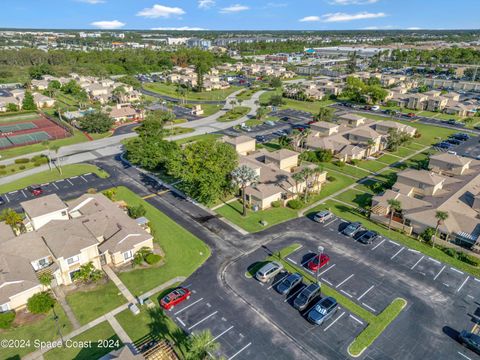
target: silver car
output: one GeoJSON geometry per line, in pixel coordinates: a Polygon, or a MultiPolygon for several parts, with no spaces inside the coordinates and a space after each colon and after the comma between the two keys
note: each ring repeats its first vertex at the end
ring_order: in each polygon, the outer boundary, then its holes
{"type": "Polygon", "coordinates": [[[267,282],[280,272],[282,269],[283,271],[283,265],[277,262],[269,262],[256,272],[255,276],[258,281],[263,282],[267,282]]]}
{"type": "Polygon", "coordinates": [[[333,215],[330,211],[326,210],[324,210],[319,212],[314,215],[313,220],[317,222],[322,223],[332,218],[333,216],[333,215]]]}

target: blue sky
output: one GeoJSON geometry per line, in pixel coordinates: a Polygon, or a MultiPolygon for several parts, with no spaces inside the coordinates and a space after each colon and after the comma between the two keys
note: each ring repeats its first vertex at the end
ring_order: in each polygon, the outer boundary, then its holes
{"type": "Polygon", "coordinates": [[[354,29],[468,29],[479,28],[480,0],[278,0],[38,0],[1,0],[0,27],[19,28],[99,29],[196,29],[219,30],[329,30],[354,29]]]}

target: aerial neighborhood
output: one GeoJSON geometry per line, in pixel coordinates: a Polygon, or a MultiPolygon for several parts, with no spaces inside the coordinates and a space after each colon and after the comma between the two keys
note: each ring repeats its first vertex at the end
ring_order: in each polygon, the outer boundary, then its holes
{"type": "Polygon", "coordinates": [[[134,1],[71,1],[65,4],[27,0],[25,4],[2,3],[0,43],[0,359],[49,360],[173,360],[366,359],[480,360],[480,30],[476,30],[480,3],[464,0],[451,4],[443,0],[428,5],[409,0],[403,2],[332,0],[306,6],[301,2],[264,3],[248,1],[229,4],[210,0],[139,4],[134,1]]]}

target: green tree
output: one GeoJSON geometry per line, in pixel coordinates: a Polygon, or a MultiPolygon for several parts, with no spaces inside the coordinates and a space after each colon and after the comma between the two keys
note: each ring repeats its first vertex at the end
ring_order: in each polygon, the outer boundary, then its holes
{"type": "Polygon", "coordinates": [[[50,293],[45,291],[35,294],[27,300],[27,308],[31,313],[36,314],[48,313],[54,305],[56,301],[51,295],[50,293]]]}
{"type": "Polygon", "coordinates": [[[139,205],[131,205],[127,207],[128,213],[129,216],[134,219],[141,218],[139,217],[145,216],[146,212],[146,211],[145,207],[141,204],[137,204],[139,205]]]}
{"type": "Polygon", "coordinates": [[[262,106],[260,107],[258,107],[256,113],[256,117],[258,120],[262,120],[269,112],[269,111],[266,107],[262,106]]]}
{"type": "Polygon", "coordinates": [[[53,80],[48,83],[48,84],[46,92],[50,97],[54,97],[57,95],[61,88],[61,83],[57,80],[53,80]]]}
{"type": "Polygon", "coordinates": [[[438,230],[441,224],[442,225],[447,220],[449,216],[448,212],[442,211],[436,211],[435,216],[435,217],[437,220],[434,236],[432,238],[432,247],[435,247],[435,241],[437,237],[438,233],[438,230]]]}
{"type": "Polygon", "coordinates": [[[187,195],[207,204],[212,203],[216,200],[229,188],[230,182],[229,178],[232,171],[236,168],[238,161],[238,156],[235,150],[227,144],[210,139],[193,143],[186,146],[183,151],[177,152],[167,163],[168,172],[173,176],[182,180],[182,187],[187,195]]]}
{"type": "Polygon", "coordinates": [[[333,154],[331,150],[329,149],[320,149],[316,151],[316,156],[319,162],[329,162],[332,160],[333,156],[333,154]]]}
{"type": "Polygon", "coordinates": [[[99,111],[93,111],[88,113],[78,120],[78,127],[82,130],[89,133],[104,133],[110,130],[114,124],[114,120],[104,113],[99,111]]]}
{"type": "Polygon", "coordinates": [[[14,112],[18,111],[18,105],[13,103],[8,103],[6,107],[7,112],[14,112]]]}
{"type": "Polygon", "coordinates": [[[189,336],[187,346],[186,360],[206,360],[211,358],[210,353],[213,353],[219,349],[219,343],[215,342],[213,337],[209,330],[206,330],[189,336]]]}
{"type": "Polygon", "coordinates": [[[432,241],[432,237],[433,237],[435,233],[435,229],[428,227],[420,234],[420,237],[423,241],[428,242],[432,241]]]}
{"type": "Polygon", "coordinates": [[[36,110],[37,108],[37,106],[34,100],[34,98],[31,92],[29,91],[25,91],[24,98],[22,102],[22,109],[25,110],[36,110]]]}
{"type": "Polygon", "coordinates": [[[123,86],[119,86],[114,89],[113,88],[112,94],[114,97],[117,103],[120,103],[122,98],[126,93],[126,91],[124,87],[123,86]]]}
{"type": "Polygon", "coordinates": [[[175,156],[179,149],[178,145],[174,142],[167,141],[157,137],[144,137],[140,136],[140,137],[129,140],[125,145],[128,160],[134,164],[148,170],[157,170],[163,168],[168,160],[175,156]]]}
{"type": "Polygon", "coordinates": [[[79,270],[73,274],[73,280],[77,281],[77,280],[82,282],[87,283],[95,282],[103,278],[103,276],[104,276],[102,271],[95,268],[94,264],[91,261],[87,263],[80,266],[79,270]]]}
{"type": "Polygon", "coordinates": [[[355,72],[357,68],[357,55],[356,50],[349,55],[349,57],[346,70],[347,70],[347,73],[351,74],[355,73],[355,72]]]}
{"type": "Polygon", "coordinates": [[[386,201],[389,206],[390,216],[388,227],[389,231],[390,230],[392,221],[394,216],[395,212],[400,212],[401,210],[401,202],[395,199],[390,199],[386,201]]]}
{"type": "Polygon", "coordinates": [[[42,79],[43,76],[48,74],[52,74],[52,70],[48,64],[41,64],[34,66],[30,67],[29,72],[30,79],[34,79],[38,80],[42,79]]]}
{"type": "Polygon", "coordinates": [[[246,194],[245,192],[247,187],[255,184],[259,180],[259,176],[254,170],[246,165],[242,165],[232,171],[231,175],[233,183],[241,189],[242,194],[243,216],[247,216],[246,198],[246,194]]]}
{"type": "Polygon", "coordinates": [[[332,121],[333,117],[333,109],[329,107],[320,107],[319,111],[315,119],[315,120],[320,121],[324,121],[328,122],[332,121]]]}
{"type": "Polygon", "coordinates": [[[277,107],[283,105],[285,102],[282,96],[283,95],[272,95],[269,100],[268,104],[272,106],[276,106],[277,107]]]}
{"type": "Polygon", "coordinates": [[[3,221],[8,225],[15,231],[17,232],[21,230],[23,223],[23,219],[21,215],[14,210],[10,208],[5,208],[0,214],[0,221],[3,221]]]}
{"type": "Polygon", "coordinates": [[[282,80],[278,77],[274,77],[270,80],[269,85],[274,88],[278,88],[282,87],[282,80]]]}
{"type": "Polygon", "coordinates": [[[386,97],[388,95],[388,91],[382,88],[381,86],[377,85],[371,85],[366,88],[366,94],[370,99],[373,104],[377,104],[379,101],[383,101],[386,97]]]}
{"type": "Polygon", "coordinates": [[[53,275],[52,274],[48,272],[43,272],[39,277],[40,284],[47,287],[50,286],[51,283],[53,279],[53,275]]]}

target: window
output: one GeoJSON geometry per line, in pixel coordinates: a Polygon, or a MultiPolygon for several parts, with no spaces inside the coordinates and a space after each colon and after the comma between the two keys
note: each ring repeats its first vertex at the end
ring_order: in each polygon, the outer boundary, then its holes
{"type": "Polygon", "coordinates": [[[67,259],[66,260],[68,265],[71,265],[75,263],[79,262],[79,256],[77,255],[72,257],[71,257],[67,259]]]}
{"type": "Polygon", "coordinates": [[[61,214],[62,216],[66,216],[67,215],[67,211],[62,211],[61,214]]]}
{"type": "Polygon", "coordinates": [[[125,260],[127,260],[133,257],[132,251],[130,250],[128,251],[123,253],[124,259],[125,260]]]}
{"type": "Polygon", "coordinates": [[[10,307],[8,303],[7,303],[0,305],[0,312],[5,312],[11,309],[10,308],[10,307]]]}

